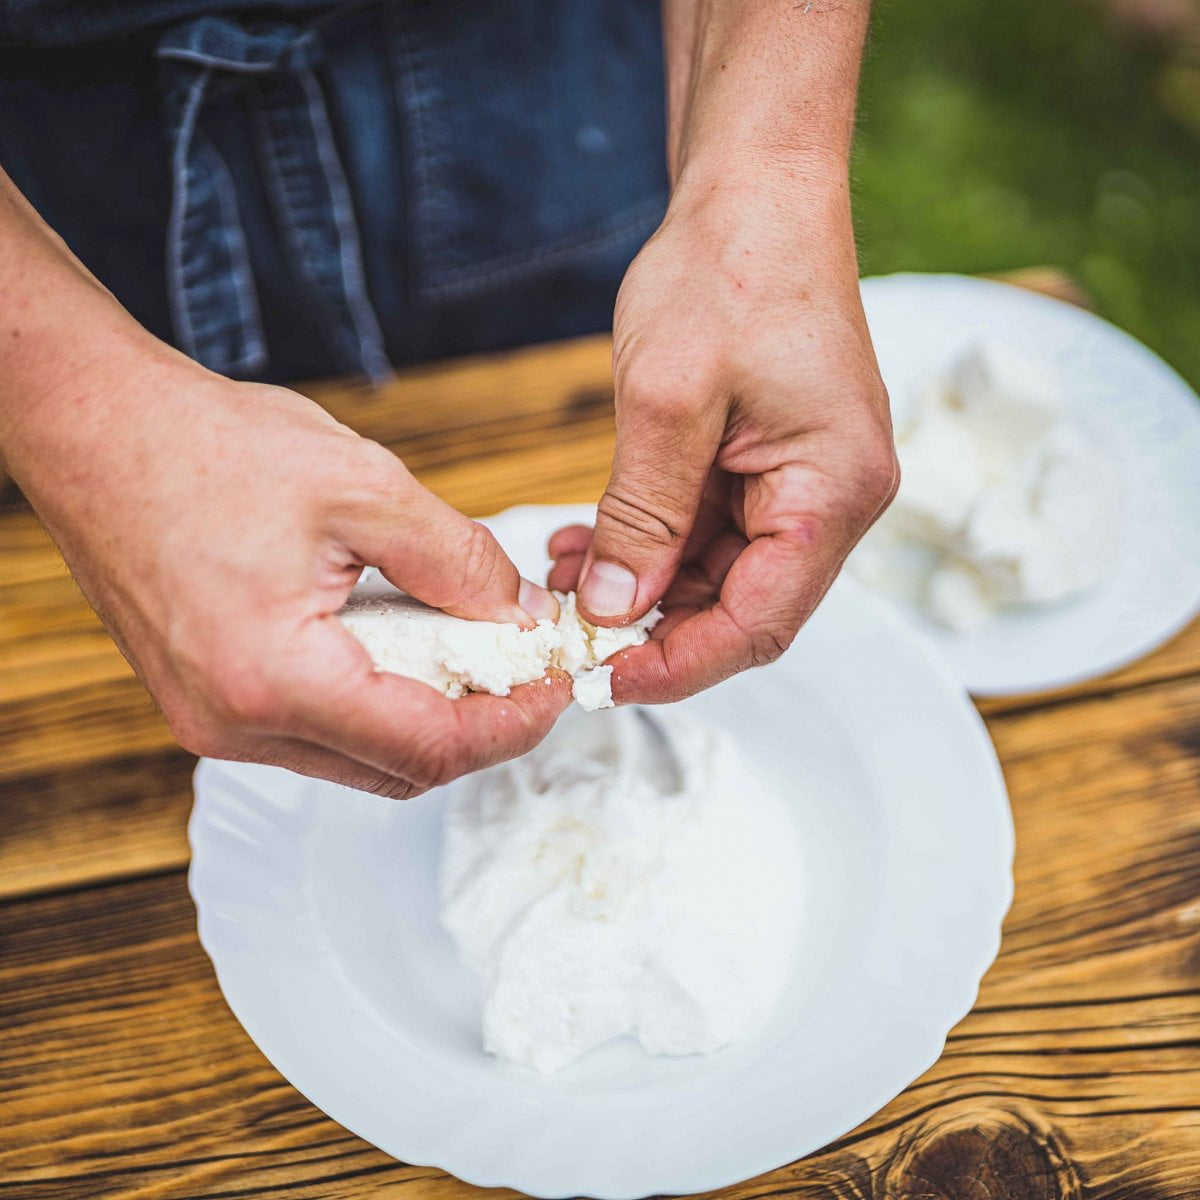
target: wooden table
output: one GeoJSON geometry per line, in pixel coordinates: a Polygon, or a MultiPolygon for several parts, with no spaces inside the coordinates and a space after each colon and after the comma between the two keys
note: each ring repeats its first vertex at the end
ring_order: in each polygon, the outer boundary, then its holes
{"type": "MultiPolygon", "coordinates": [[[[227,1010],[197,939],[185,879],[191,759],[176,746],[27,510],[11,499],[0,516],[0,1198],[219,1198],[461,1197],[473,1190],[437,1171],[400,1164],[345,1131],[304,1100],[267,1063],[227,1010]]],[[[1200,1195],[1200,625],[1121,674],[1048,698],[991,703],[984,709],[1008,777],[1017,828],[1016,899],[975,1010],[953,1030],[940,1061],[879,1114],[819,1154],[731,1190],[729,1196],[1162,1200],[1200,1195]]],[[[380,393],[330,386],[313,393],[342,419],[392,446],[445,499],[478,516],[520,501],[562,502],[596,498],[606,477],[612,438],[607,344],[593,339],[410,373],[380,393]]]]}

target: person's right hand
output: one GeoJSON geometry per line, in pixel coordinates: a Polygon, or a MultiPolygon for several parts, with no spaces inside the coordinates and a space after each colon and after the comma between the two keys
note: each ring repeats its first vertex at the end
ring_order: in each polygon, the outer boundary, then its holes
{"type": "Polygon", "coordinates": [[[522,622],[557,614],[557,604],[547,591],[522,579],[490,533],[421,488],[394,454],[340,425],[314,403],[283,388],[229,382],[161,347],[148,355],[143,348],[132,362],[95,363],[54,397],[36,397],[11,421],[7,465],[41,516],[87,596],[160,706],[180,743],[197,754],[275,764],[388,796],[407,797],[461,774],[517,755],[537,744],[569,701],[569,682],[561,675],[516,689],[506,698],[475,694],[451,701],[422,683],[378,671],[335,616],[366,564],[378,566],[391,582],[428,603],[463,617],[522,622]]]}

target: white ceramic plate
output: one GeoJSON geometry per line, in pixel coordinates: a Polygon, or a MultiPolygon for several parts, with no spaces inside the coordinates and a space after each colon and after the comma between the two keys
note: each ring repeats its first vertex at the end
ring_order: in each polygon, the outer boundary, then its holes
{"type": "Polygon", "coordinates": [[[971,343],[984,334],[1055,361],[1069,390],[1069,413],[1121,466],[1128,503],[1123,555],[1113,577],[1084,596],[1053,608],[1009,611],[976,629],[950,632],[894,596],[907,619],[936,642],[969,692],[983,696],[1022,694],[1066,686],[1110,672],[1150,652],[1186,626],[1200,609],[1200,399],[1175,372],[1141,343],[1100,318],[1065,303],[1001,283],[953,275],[903,274],[864,280],[862,292],[872,336],[897,418],[902,417],[919,392],[971,343]]]}
{"type": "MultiPolygon", "coordinates": [[[[766,1028],[709,1057],[652,1058],[629,1039],[602,1048],[550,1079],[482,1053],[478,980],[460,966],[437,920],[435,882],[444,792],[400,804],[264,767],[204,761],[197,770],[190,884],[198,909],[200,936],[233,1011],[265,1054],[301,1092],[343,1125],[405,1162],[440,1167],[475,1185],[505,1185],[541,1197],[621,1198],[719,1188],[801,1157],[860,1124],[936,1060],[948,1030],[967,1012],[995,952],[1011,891],[1012,827],[1002,778],[985,729],[963,691],[934,652],[885,605],[845,581],[837,586],[784,659],[689,700],[688,706],[733,731],[762,780],[785,797],[800,836],[807,911],[792,982],[766,1028]]],[[[588,508],[521,508],[504,514],[492,524],[527,575],[545,568],[545,536],[564,521],[591,518],[588,508]]]]}

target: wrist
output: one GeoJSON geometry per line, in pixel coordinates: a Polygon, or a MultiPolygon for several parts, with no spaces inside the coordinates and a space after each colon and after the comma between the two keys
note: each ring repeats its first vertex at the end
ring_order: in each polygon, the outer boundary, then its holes
{"type": "Polygon", "coordinates": [[[672,195],[664,225],[684,234],[688,243],[709,249],[744,285],[748,295],[780,290],[797,298],[852,292],[857,297],[859,268],[851,214],[848,173],[827,162],[812,162],[778,171],[769,164],[711,170],[699,163],[684,173],[672,195]]]}
{"type": "Polygon", "coordinates": [[[17,350],[5,356],[0,391],[0,462],[46,520],[54,498],[73,481],[79,483],[111,461],[111,452],[147,430],[170,394],[208,372],[143,330],[112,300],[98,313],[85,303],[70,310],[76,319],[71,331],[52,325],[24,324],[17,350]]]}
{"type": "Polygon", "coordinates": [[[33,467],[55,454],[57,446],[82,445],[83,430],[98,428],[102,439],[113,432],[102,421],[121,419],[116,411],[136,387],[141,373],[160,363],[186,364],[188,360],[147,333],[74,256],[0,170],[0,461],[27,491],[26,476],[33,467]]]}
{"type": "Polygon", "coordinates": [[[849,214],[849,159],[842,151],[813,148],[801,151],[776,145],[769,147],[722,139],[717,145],[703,144],[682,155],[669,206],[682,209],[715,205],[746,206],[753,210],[771,206],[794,223],[818,226],[822,219],[849,214]]]}

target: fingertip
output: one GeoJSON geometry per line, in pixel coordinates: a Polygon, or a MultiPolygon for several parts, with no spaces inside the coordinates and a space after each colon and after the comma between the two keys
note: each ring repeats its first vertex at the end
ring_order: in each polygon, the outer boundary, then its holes
{"type": "Polygon", "coordinates": [[[594,532],[590,526],[577,524],[563,527],[553,533],[548,541],[547,550],[550,557],[556,560],[566,555],[585,554],[594,532]]]}
{"type": "Polygon", "coordinates": [[[540,678],[513,687],[506,696],[497,696],[481,692],[472,693],[450,702],[457,706],[466,706],[489,711],[502,720],[506,718],[505,707],[514,707],[530,722],[550,726],[571,701],[571,676],[552,667],[540,678]]]}
{"type": "Polygon", "coordinates": [[[586,565],[579,582],[578,597],[579,607],[590,622],[603,625],[618,625],[627,623],[636,615],[634,610],[638,597],[638,578],[629,568],[610,561],[594,559],[586,565]]]}
{"type": "Polygon", "coordinates": [[[542,620],[558,621],[560,613],[560,604],[552,592],[522,577],[519,584],[518,601],[523,611],[535,621],[542,620]]]}
{"type": "Polygon", "coordinates": [[[471,770],[525,754],[543,740],[571,700],[571,679],[561,672],[553,671],[542,678],[516,687],[504,698],[478,692],[452,701],[465,741],[470,747],[467,770],[471,770]]]}
{"type": "Polygon", "coordinates": [[[557,560],[552,567],[548,575],[548,586],[555,591],[566,592],[576,590],[583,564],[585,560],[585,553],[569,553],[557,560]]]}
{"type": "Polygon", "coordinates": [[[750,665],[744,649],[716,619],[711,609],[703,612],[669,616],[670,626],[663,637],[657,639],[658,627],[649,641],[625,651],[609,660],[613,665],[613,694],[615,703],[661,704],[679,701],[720,682],[750,665]]]}
{"type": "Polygon", "coordinates": [[[665,695],[663,684],[665,669],[661,644],[646,643],[642,646],[631,648],[610,657],[606,664],[612,666],[611,687],[614,705],[618,707],[630,704],[652,704],[664,702],[672,697],[665,695]]]}
{"type": "Polygon", "coordinates": [[[537,719],[548,718],[551,725],[572,701],[572,680],[570,675],[556,668],[549,668],[542,678],[514,688],[510,695],[517,698],[537,719]]]}
{"type": "Polygon", "coordinates": [[[528,698],[522,697],[522,701],[528,703],[527,711],[534,733],[532,745],[538,743],[546,736],[573,701],[571,677],[563,672],[553,670],[541,679],[524,686],[529,692],[528,698]]]}

